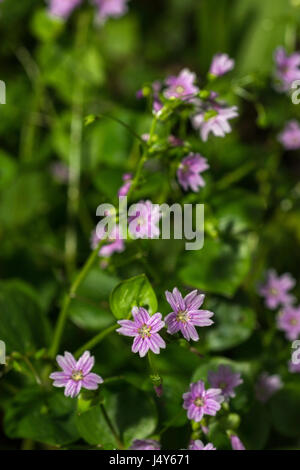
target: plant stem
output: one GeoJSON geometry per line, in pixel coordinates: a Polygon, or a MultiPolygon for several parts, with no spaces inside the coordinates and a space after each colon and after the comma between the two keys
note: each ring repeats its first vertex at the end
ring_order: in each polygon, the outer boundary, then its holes
{"type": "Polygon", "coordinates": [[[105,240],[101,240],[98,245],[95,249],[90,255],[83,267],[73,282],[69,291],[66,295],[64,299],[63,306],[59,315],[55,330],[51,347],[49,351],[50,358],[54,358],[58,351],[62,335],[66,321],[69,307],[71,301],[76,295],[76,293],[80,285],[86,277],[88,273],[92,267],[98,255],[99,251],[101,247],[105,242],[105,240]]]}
{"type": "MultiPolygon", "coordinates": [[[[82,77],[78,76],[73,89],[73,99],[71,125],[70,145],[69,154],[69,176],[67,198],[67,209],[68,223],[65,242],[65,259],[67,271],[69,275],[74,271],[76,264],[77,240],[77,232],[75,227],[75,223],[79,208],[80,188],[81,162],[82,135],[83,131],[83,105],[84,83],[82,77]]],[[[87,40],[88,31],[90,20],[90,16],[85,14],[79,16],[78,20],[75,47],[78,52],[78,60],[83,50],[87,40]]]]}
{"type": "Polygon", "coordinates": [[[82,346],[76,351],[74,355],[76,358],[80,356],[85,350],[90,350],[97,345],[109,334],[114,331],[115,331],[118,326],[119,325],[114,324],[110,326],[103,330],[82,346]]]}
{"type": "Polygon", "coordinates": [[[30,370],[32,373],[38,385],[41,385],[42,382],[39,376],[31,362],[25,355],[22,355],[22,358],[27,365],[30,370]]]}
{"type": "Polygon", "coordinates": [[[111,421],[103,404],[101,404],[100,407],[105,420],[111,431],[115,439],[120,450],[124,449],[124,445],[122,442],[120,437],[116,431],[111,421]]]}

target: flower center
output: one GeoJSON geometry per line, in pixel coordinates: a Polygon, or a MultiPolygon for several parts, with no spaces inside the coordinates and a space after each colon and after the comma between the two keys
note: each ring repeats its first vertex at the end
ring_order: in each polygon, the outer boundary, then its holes
{"type": "Polygon", "coordinates": [[[189,316],[187,312],[188,311],[181,311],[181,310],[177,313],[176,320],[182,323],[184,323],[188,322],[189,318],[189,316]]]}
{"type": "Polygon", "coordinates": [[[223,391],[225,389],[227,385],[226,382],[222,382],[219,384],[219,389],[220,387],[223,391]]]}
{"type": "Polygon", "coordinates": [[[273,295],[277,295],[278,294],[278,290],[275,288],[271,288],[270,290],[270,294],[273,295]]]}
{"type": "Polygon", "coordinates": [[[184,92],[185,90],[183,86],[181,85],[177,85],[175,89],[176,93],[180,94],[184,92]]]}
{"type": "Polygon", "coordinates": [[[290,321],[290,323],[293,327],[294,326],[298,325],[298,319],[294,318],[293,317],[290,321]]]}
{"type": "Polygon", "coordinates": [[[181,166],[181,170],[184,174],[188,173],[190,168],[189,169],[189,165],[185,164],[182,164],[181,166]]]}
{"type": "Polygon", "coordinates": [[[138,331],[138,332],[142,337],[143,338],[150,337],[151,335],[150,330],[151,332],[151,326],[147,326],[145,323],[138,331]]]}
{"type": "Polygon", "coordinates": [[[71,376],[73,380],[77,382],[83,379],[83,374],[81,370],[79,371],[74,371],[72,372],[72,376],[71,376]]]}
{"type": "Polygon", "coordinates": [[[194,400],[194,405],[198,407],[202,407],[204,404],[204,400],[203,402],[202,398],[198,397],[194,400]]]}

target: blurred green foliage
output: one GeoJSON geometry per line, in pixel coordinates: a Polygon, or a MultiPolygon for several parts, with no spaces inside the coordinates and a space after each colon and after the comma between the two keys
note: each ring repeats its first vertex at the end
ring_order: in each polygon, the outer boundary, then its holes
{"type": "MultiPolygon", "coordinates": [[[[229,411],[240,416],[239,433],[248,449],[298,447],[300,440],[299,415],[300,380],[287,372],[291,345],[279,334],[273,337],[276,316],[266,310],[255,292],[266,268],[273,267],[280,273],[288,271],[299,280],[300,250],[300,221],[299,154],[282,151],[276,136],[287,120],[300,117],[300,108],[293,105],[287,96],[277,94],[272,86],[273,54],[276,47],[283,44],[290,52],[299,46],[300,5],[294,0],[131,0],[129,13],[121,18],[110,20],[100,27],[92,19],[92,10],[84,5],[65,22],[50,17],[42,0],[4,0],[0,7],[0,79],[7,83],[7,104],[0,106],[0,337],[7,344],[8,365],[0,370],[0,397],[3,426],[0,448],[21,448],[28,439],[35,448],[72,447],[76,446],[114,448],[119,444],[100,411],[103,403],[126,448],[135,438],[160,437],[164,448],[181,448],[189,443],[190,433],[181,398],[191,380],[206,380],[208,369],[229,363],[245,379],[229,411]],[[127,128],[103,116],[88,126],[84,126],[85,116],[105,114],[122,121],[139,135],[150,131],[151,115],[144,102],[136,100],[136,91],[145,85],[188,67],[197,73],[203,83],[213,54],[225,51],[236,60],[235,72],[214,87],[231,103],[238,105],[240,117],[234,121],[234,132],[223,139],[213,138],[204,143],[194,131],[187,139],[192,147],[209,159],[210,171],[205,175],[206,187],[197,194],[183,194],[169,170],[179,160],[175,150],[171,161],[156,159],[146,167],[144,180],[136,190],[136,199],[149,198],[154,202],[189,202],[205,204],[206,230],[204,248],[197,252],[185,252],[182,242],[158,240],[128,245],[124,253],[114,255],[106,268],[95,265],[71,301],[68,322],[60,350],[76,351],[96,333],[112,325],[116,319],[126,318],[136,303],[150,307],[151,312],[170,313],[163,292],[177,285],[183,292],[197,288],[207,293],[206,306],[215,312],[215,326],[200,335],[200,342],[195,345],[170,343],[155,362],[164,383],[164,397],[156,400],[148,376],[146,360],[131,354],[128,340],[112,334],[93,350],[96,360],[95,371],[109,380],[96,400],[88,394],[81,396],[78,405],[48,384],[46,374],[55,367],[47,352],[65,291],[90,253],[90,234],[96,223],[95,208],[102,202],[115,203],[123,172],[135,173],[140,156],[140,143],[127,128]],[[264,408],[255,400],[254,383],[261,370],[281,373],[285,386],[264,408]],[[80,197],[76,213],[68,208],[68,191],[65,173],[76,149],[80,155],[80,197]],[[75,263],[69,266],[65,238],[70,226],[78,240],[75,263]]],[[[209,440],[220,448],[229,448],[229,440],[224,431],[230,424],[226,415],[210,427],[209,440]]],[[[172,130],[180,131],[176,121],[172,130]]],[[[300,295],[299,283],[295,293],[300,295]]]]}

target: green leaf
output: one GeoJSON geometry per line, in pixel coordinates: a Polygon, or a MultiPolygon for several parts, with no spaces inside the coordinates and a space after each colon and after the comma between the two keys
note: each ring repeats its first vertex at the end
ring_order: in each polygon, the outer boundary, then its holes
{"type": "Polygon", "coordinates": [[[232,297],[245,278],[250,268],[251,238],[244,236],[242,241],[225,242],[220,240],[205,240],[203,249],[196,252],[190,252],[186,254],[183,266],[179,272],[180,279],[186,284],[200,289],[209,292],[221,294],[227,297],[232,297]]]}
{"type": "Polygon", "coordinates": [[[64,27],[64,21],[58,18],[52,16],[44,9],[38,9],[35,13],[32,20],[31,24],[31,28],[34,35],[39,39],[43,41],[50,41],[54,39],[63,31],[64,27]]]}
{"type": "Polygon", "coordinates": [[[253,405],[242,418],[241,422],[241,426],[238,432],[247,450],[260,450],[264,448],[267,442],[270,431],[270,420],[269,415],[265,407],[259,403],[255,402],[253,405]]]}
{"type": "MultiPolygon", "coordinates": [[[[147,437],[154,432],[157,422],[156,410],[154,404],[147,394],[128,383],[124,383],[121,388],[117,385],[113,386],[112,384],[106,388],[103,388],[102,394],[104,399],[104,404],[105,410],[114,429],[121,441],[128,447],[134,439],[142,439],[147,437]]],[[[105,447],[115,448],[117,444],[114,436],[103,414],[100,404],[89,409],[88,411],[77,416],[77,427],[80,434],[89,444],[105,447]]]]}
{"type": "Polygon", "coordinates": [[[15,176],[17,171],[17,165],[15,160],[9,155],[3,151],[1,149],[0,154],[0,188],[7,187],[7,185],[11,183],[11,182],[15,176]]]}
{"type": "Polygon", "coordinates": [[[23,172],[18,174],[9,187],[3,192],[0,210],[0,224],[8,228],[18,228],[41,214],[45,215],[49,202],[50,193],[51,188],[48,181],[47,176],[39,172],[27,173],[23,172]],[[48,193],[46,196],[46,191],[48,188],[48,193]]]}
{"type": "Polygon", "coordinates": [[[112,323],[113,318],[109,308],[108,298],[111,291],[118,284],[119,279],[102,271],[99,267],[91,270],[86,278],[80,286],[77,292],[76,298],[71,301],[69,312],[69,316],[75,324],[81,328],[96,331],[105,328],[112,323]]]}
{"type": "Polygon", "coordinates": [[[157,422],[157,415],[154,403],[150,397],[144,392],[134,387],[130,384],[124,383],[121,388],[117,384],[111,385],[104,395],[105,399],[105,405],[108,414],[113,424],[117,430],[125,446],[129,446],[134,439],[143,439],[149,437],[155,430],[157,422]]]}
{"type": "Polygon", "coordinates": [[[225,230],[231,223],[235,232],[251,228],[252,229],[256,229],[258,223],[260,223],[263,212],[263,202],[260,196],[240,188],[226,190],[212,198],[211,204],[214,210],[214,217],[218,220],[219,228],[225,230]]]}
{"type": "Polygon", "coordinates": [[[50,445],[64,445],[76,441],[79,437],[75,424],[75,415],[76,401],[65,397],[61,390],[52,389],[51,392],[47,392],[39,387],[32,387],[21,391],[12,399],[7,403],[4,420],[4,425],[5,433],[11,438],[31,439],[43,443],[50,445]]]}
{"type": "Polygon", "coordinates": [[[30,287],[24,283],[19,281],[9,281],[0,283],[0,339],[6,343],[6,349],[8,354],[14,351],[25,353],[34,351],[46,346],[49,339],[49,328],[46,317],[42,314],[34,293],[30,287]]]}
{"type": "Polygon", "coordinates": [[[76,423],[78,431],[81,437],[88,443],[92,445],[104,447],[105,449],[109,448],[110,449],[116,448],[117,444],[115,439],[112,433],[110,428],[104,418],[103,414],[99,405],[91,407],[88,411],[78,414],[76,418],[76,423]]]}
{"type": "Polygon", "coordinates": [[[147,308],[150,314],[153,314],[157,312],[157,301],[156,296],[152,287],[146,276],[142,274],[121,282],[112,292],[110,298],[110,306],[113,313],[117,319],[123,319],[129,317],[134,306],[147,308]]]}
{"type": "Polygon", "coordinates": [[[206,338],[210,350],[215,351],[220,351],[232,348],[246,341],[251,335],[255,327],[255,323],[256,319],[254,311],[247,307],[241,305],[233,304],[225,301],[219,302],[220,301],[209,304],[209,307],[215,314],[213,318],[215,323],[207,332],[206,338]]]}
{"type": "Polygon", "coordinates": [[[295,438],[300,435],[300,429],[299,425],[300,421],[300,388],[299,384],[291,384],[286,385],[285,387],[274,395],[270,401],[272,420],[274,425],[278,432],[285,436],[295,438]]]}

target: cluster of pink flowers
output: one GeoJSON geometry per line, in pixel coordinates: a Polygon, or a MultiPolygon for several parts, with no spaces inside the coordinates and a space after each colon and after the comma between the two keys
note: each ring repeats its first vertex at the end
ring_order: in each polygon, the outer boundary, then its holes
{"type": "Polygon", "coordinates": [[[274,270],[269,270],[267,274],[267,282],[259,288],[259,292],[265,299],[266,306],[271,309],[281,308],[277,317],[277,325],[280,330],[284,331],[288,340],[293,340],[298,338],[300,334],[300,307],[295,307],[292,305],[295,301],[295,297],[288,292],[295,286],[295,279],[288,273],[283,274],[282,276],[278,276],[274,270]]]}
{"type": "Polygon", "coordinates": [[[99,256],[108,257],[112,255],[113,253],[118,252],[118,253],[123,252],[125,248],[124,241],[120,236],[120,230],[119,226],[115,226],[111,233],[110,233],[108,237],[103,227],[101,229],[97,229],[92,232],[91,240],[91,244],[93,251],[97,247],[100,241],[107,238],[107,243],[100,248],[99,252],[99,256]]]}
{"type": "MultiPolygon", "coordinates": [[[[119,17],[125,14],[127,10],[127,5],[129,0],[93,0],[93,3],[97,9],[97,16],[100,22],[104,22],[107,18],[112,17],[119,17]]],[[[65,19],[67,19],[76,8],[83,3],[83,0],[49,0],[49,13],[53,16],[65,19]]]]}
{"type": "MultiPolygon", "coordinates": [[[[155,81],[152,86],[153,96],[153,112],[159,116],[164,106],[159,94],[161,92],[163,97],[172,100],[176,99],[194,105],[196,111],[192,117],[192,123],[195,129],[199,130],[202,140],[206,141],[210,133],[223,138],[227,133],[231,132],[231,127],[228,121],[238,116],[237,106],[228,107],[225,103],[216,102],[217,93],[211,92],[207,103],[199,99],[199,94],[200,90],[196,83],[196,74],[186,68],[180,71],[178,75],[171,75],[166,79],[164,84],[155,81]]],[[[227,73],[234,68],[234,60],[230,58],[227,54],[218,53],[213,58],[209,71],[210,77],[219,77],[227,73]]],[[[138,98],[144,97],[143,92],[144,91],[140,90],[136,93],[138,98]]]]}
{"type": "Polygon", "coordinates": [[[213,316],[213,312],[199,309],[204,300],[204,294],[199,295],[196,290],[188,294],[184,299],[178,289],[174,288],[173,293],[166,291],[166,297],[173,310],[163,321],[160,312],[150,316],[146,309],[135,307],[132,310],[133,320],[120,320],[118,322],[121,327],[116,331],[122,335],[134,337],[132,348],[132,352],[138,352],[141,357],[145,356],[149,349],[156,354],[160,354],[160,349],[166,347],[165,342],[158,333],[164,326],[167,326],[167,332],[172,335],[180,331],[187,341],[191,340],[198,341],[199,337],[195,326],[210,326],[214,322],[209,319],[213,316]]]}
{"type": "MultiPolygon", "coordinates": [[[[293,82],[300,79],[300,52],[295,52],[289,55],[288,55],[283,47],[278,47],[275,52],[274,59],[275,57],[275,71],[274,75],[276,81],[275,86],[278,92],[290,92],[293,86],[293,82]]],[[[278,136],[278,141],[281,143],[285,150],[296,150],[300,149],[300,126],[297,120],[289,120],[284,127],[278,136]]]]}
{"type": "MultiPolygon", "coordinates": [[[[266,283],[259,288],[259,292],[265,299],[265,303],[268,308],[273,310],[279,308],[279,312],[277,316],[277,328],[285,333],[285,338],[291,341],[300,338],[300,306],[296,307],[293,305],[296,299],[289,291],[295,286],[296,282],[294,278],[288,273],[278,276],[274,270],[268,270],[266,283]]],[[[276,392],[282,388],[283,384],[279,375],[269,375],[266,371],[260,375],[256,385],[256,397],[260,402],[265,402],[276,392]]],[[[300,365],[294,364],[290,361],[288,365],[289,371],[293,373],[300,373],[300,365]]]]}
{"type": "Polygon", "coordinates": [[[277,82],[275,87],[280,91],[285,92],[290,90],[293,82],[300,79],[300,53],[296,52],[288,55],[283,47],[278,47],[275,52],[275,78],[277,82]]]}

